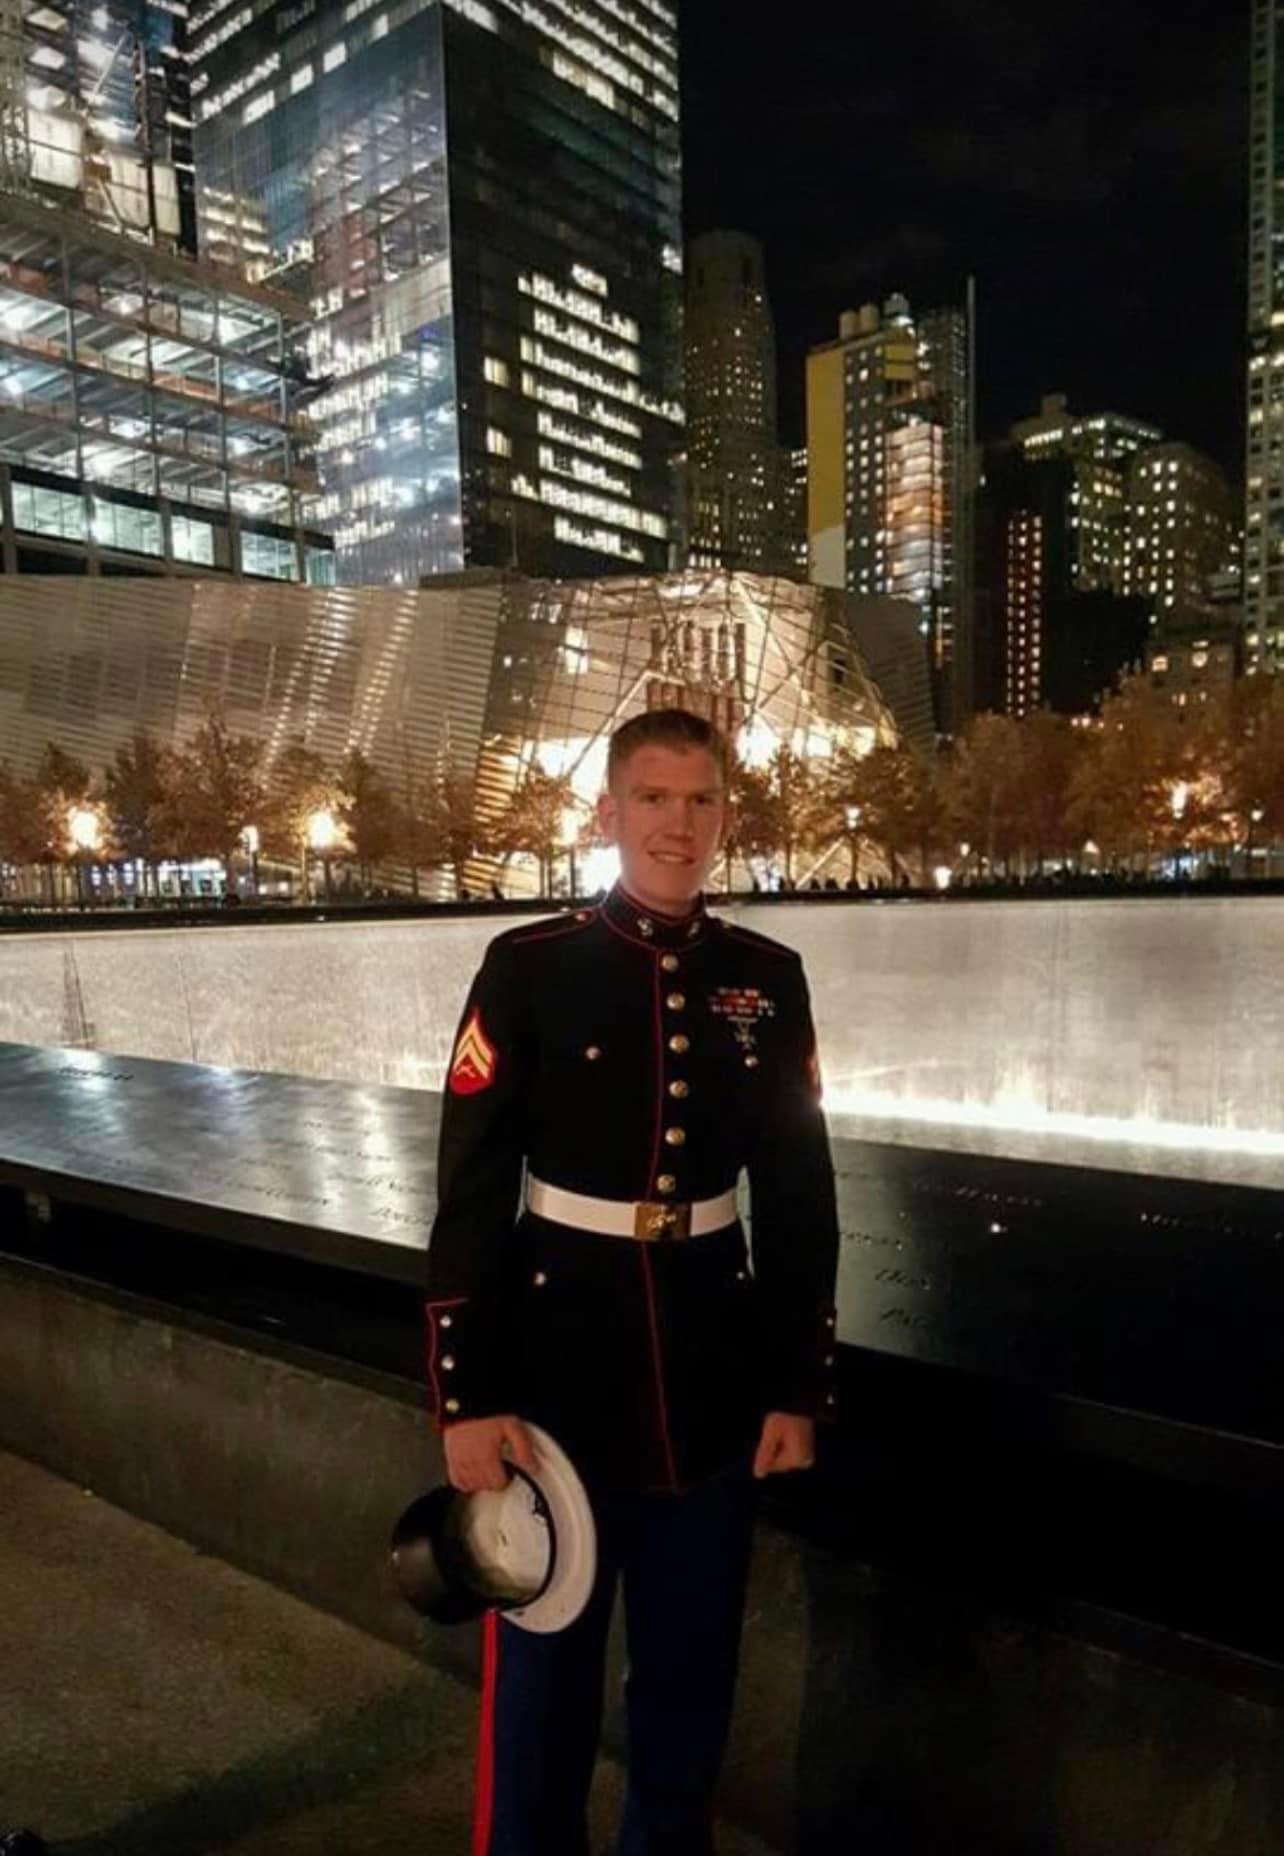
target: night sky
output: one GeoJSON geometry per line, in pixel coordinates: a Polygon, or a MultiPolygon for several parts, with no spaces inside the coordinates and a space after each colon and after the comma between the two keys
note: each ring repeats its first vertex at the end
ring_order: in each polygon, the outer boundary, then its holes
{"type": "Polygon", "coordinates": [[[1049,391],[1065,390],[1075,410],[1133,413],[1212,453],[1238,482],[1242,477],[1249,0],[891,0],[892,4],[686,0],[683,11],[686,214],[691,233],[722,224],[763,238],[780,345],[782,438],[802,441],[802,362],[808,345],[836,336],[839,311],[902,289],[918,309],[960,299],[969,270],[978,278],[980,434],[996,437],[1049,391]]]}

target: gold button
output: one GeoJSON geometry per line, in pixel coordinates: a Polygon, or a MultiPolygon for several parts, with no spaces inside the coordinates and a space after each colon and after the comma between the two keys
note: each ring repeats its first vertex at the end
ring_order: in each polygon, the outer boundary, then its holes
{"type": "Polygon", "coordinates": [[[592,1062],[598,1061],[602,1055],[602,1051],[600,1047],[594,1046],[586,1047],[584,1054],[587,1061],[592,1062]]]}
{"type": "Polygon", "coordinates": [[[745,1067],[752,1069],[758,1067],[760,1063],[760,1059],[755,1055],[748,1055],[745,1059],[745,1067]]]}
{"type": "Polygon", "coordinates": [[[669,1039],[669,1048],[671,1052],[681,1055],[686,1053],[690,1047],[690,1040],[685,1034],[678,1034],[669,1039]]]}
{"type": "Polygon", "coordinates": [[[824,1365],[831,1368],[834,1364],[834,1355],[830,1355],[824,1357],[824,1365]]]}
{"type": "Polygon", "coordinates": [[[664,1195],[672,1194],[676,1190],[677,1182],[674,1176],[668,1174],[659,1176],[656,1182],[656,1187],[659,1192],[664,1195]]]}
{"type": "Polygon", "coordinates": [[[548,1279],[547,1274],[541,1270],[534,1273],[533,1280],[534,1286],[539,1287],[546,1286],[548,1279]]]}
{"type": "Polygon", "coordinates": [[[675,1080],[668,1085],[668,1092],[672,1098],[685,1099],[690,1094],[690,1085],[684,1080],[675,1080]]]}
{"type": "Polygon", "coordinates": [[[684,994],[677,992],[667,995],[666,1004],[669,1010],[680,1011],[684,1009],[686,1004],[686,998],[684,994]]]}
{"type": "Polygon", "coordinates": [[[666,1130],[664,1138],[667,1144],[675,1147],[685,1144],[686,1134],[682,1128],[674,1127],[666,1130]]]}
{"type": "Polygon", "coordinates": [[[639,918],[637,921],[637,927],[640,933],[645,937],[649,937],[653,935],[654,931],[654,926],[651,921],[645,918],[639,918]]]}
{"type": "Polygon", "coordinates": [[[456,1414],[461,1410],[460,1403],[457,1399],[451,1398],[446,1401],[444,1409],[447,1413],[456,1414]]]}
{"type": "Polygon", "coordinates": [[[836,1324],[836,1316],[830,1315],[825,1318],[825,1325],[832,1330],[836,1324]]]}
{"type": "Polygon", "coordinates": [[[674,972],[678,971],[680,964],[678,957],[672,954],[668,954],[663,957],[661,963],[663,970],[670,972],[674,972]]]}
{"type": "Polygon", "coordinates": [[[453,1317],[449,1315],[444,1315],[440,1318],[439,1325],[442,1329],[450,1329],[453,1325],[453,1317]]]}
{"type": "Polygon", "coordinates": [[[441,1364],[442,1370],[449,1372],[455,1369],[456,1362],[454,1356],[448,1354],[442,1357],[441,1364]]]}

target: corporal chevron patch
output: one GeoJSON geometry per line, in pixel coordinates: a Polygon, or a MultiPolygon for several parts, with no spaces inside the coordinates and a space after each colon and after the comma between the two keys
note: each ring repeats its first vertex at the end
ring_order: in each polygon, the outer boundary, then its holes
{"type": "Polygon", "coordinates": [[[497,1051],[485,1032],[479,1009],[475,1009],[460,1033],[450,1068],[449,1087],[451,1092],[458,1095],[471,1095],[483,1091],[493,1083],[497,1065],[497,1051]]]}

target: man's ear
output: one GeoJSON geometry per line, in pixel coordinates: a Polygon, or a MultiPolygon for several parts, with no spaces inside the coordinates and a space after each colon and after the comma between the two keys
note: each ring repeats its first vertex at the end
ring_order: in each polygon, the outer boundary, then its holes
{"type": "Polygon", "coordinates": [[[606,843],[614,844],[616,840],[617,807],[615,799],[608,789],[599,796],[596,806],[596,813],[599,830],[606,843]]]}

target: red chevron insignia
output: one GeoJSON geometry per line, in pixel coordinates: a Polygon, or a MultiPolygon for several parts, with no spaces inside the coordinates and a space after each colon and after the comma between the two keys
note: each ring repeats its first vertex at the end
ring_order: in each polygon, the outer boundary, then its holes
{"type": "Polygon", "coordinates": [[[485,1033],[479,1009],[475,1009],[459,1036],[451,1066],[449,1084],[451,1092],[458,1095],[476,1094],[488,1088],[494,1080],[497,1062],[497,1052],[485,1033]]]}

